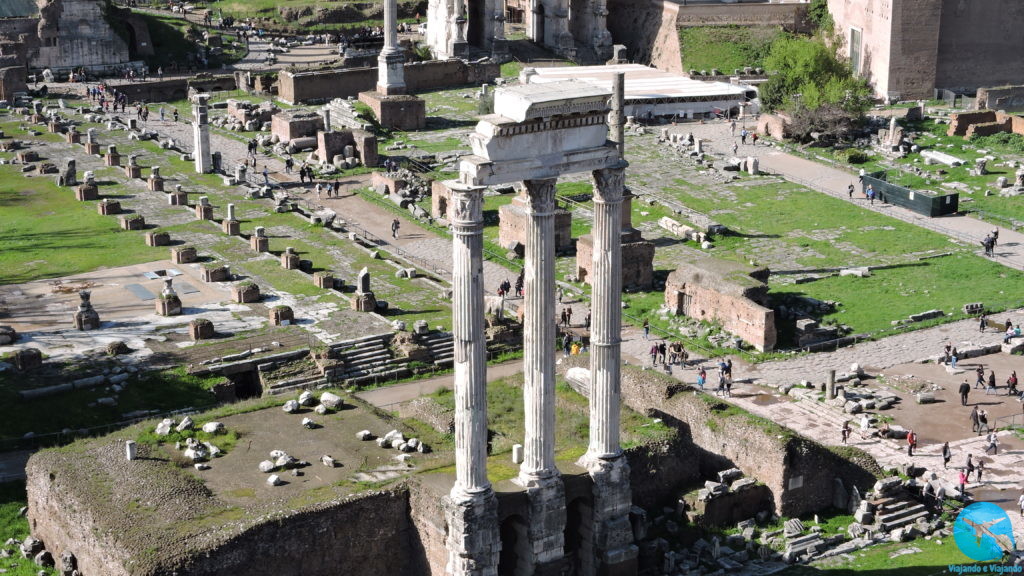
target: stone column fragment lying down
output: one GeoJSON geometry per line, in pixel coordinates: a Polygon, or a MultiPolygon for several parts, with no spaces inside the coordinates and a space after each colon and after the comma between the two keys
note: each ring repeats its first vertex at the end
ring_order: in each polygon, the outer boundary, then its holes
{"type": "Polygon", "coordinates": [[[452,277],[453,307],[455,422],[455,445],[456,481],[444,506],[447,524],[448,574],[492,576],[497,573],[500,547],[500,539],[497,516],[497,501],[488,479],[486,467],[487,450],[486,343],[484,328],[483,245],[483,188],[450,183],[452,192],[453,267],[452,277]]]}

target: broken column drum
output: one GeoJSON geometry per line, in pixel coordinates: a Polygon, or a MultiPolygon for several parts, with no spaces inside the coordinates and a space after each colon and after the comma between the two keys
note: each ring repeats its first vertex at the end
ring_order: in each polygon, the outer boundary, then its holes
{"type": "Polygon", "coordinates": [[[209,173],[213,171],[213,166],[210,142],[208,116],[208,102],[210,98],[209,94],[195,94],[192,99],[193,105],[193,130],[194,142],[193,153],[196,173],[209,173]]]}
{"type": "MultiPolygon", "coordinates": [[[[453,273],[454,327],[457,357],[465,364],[462,380],[456,372],[456,437],[486,430],[486,406],[472,394],[472,376],[483,378],[485,359],[467,353],[485,345],[475,323],[459,324],[464,313],[481,323],[483,314],[472,306],[483,288],[472,273],[471,218],[459,214],[461,201],[470,208],[483,187],[520,181],[527,191],[529,224],[525,252],[524,373],[525,431],[524,456],[517,482],[526,488],[529,504],[528,532],[521,561],[534,573],[558,569],[564,562],[565,490],[555,463],[555,296],[554,237],[555,186],[559,175],[591,171],[595,182],[595,223],[592,382],[590,390],[591,437],[588,452],[581,462],[593,477],[593,524],[588,529],[593,557],[577,559],[587,573],[615,573],[635,567],[637,553],[629,522],[630,503],[629,470],[619,445],[621,288],[620,236],[625,164],[614,144],[607,142],[608,91],[581,83],[568,81],[496,89],[494,114],[482,117],[470,139],[474,154],[461,158],[459,180],[448,182],[456,212],[454,262],[468,267],[468,281],[453,273]]],[[[485,517],[455,523],[449,514],[449,572],[458,575],[495,573],[487,535],[493,530],[485,517]]],[[[457,444],[456,487],[487,475],[472,452],[460,453],[457,444]]]]}

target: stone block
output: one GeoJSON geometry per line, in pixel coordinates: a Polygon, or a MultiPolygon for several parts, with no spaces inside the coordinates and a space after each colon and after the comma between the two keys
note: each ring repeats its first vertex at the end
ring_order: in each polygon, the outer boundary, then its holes
{"type": "Polygon", "coordinates": [[[250,238],[250,245],[251,249],[257,252],[268,252],[269,244],[269,239],[264,236],[260,236],[252,235],[250,238]]]}
{"type": "Polygon", "coordinates": [[[276,326],[285,325],[289,325],[294,322],[294,313],[291,307],[287,306],[275,306],[269,310],[269,319],[271,324],[276,326]]]}
{"type": "Polygon", "coordinates": [[[313,282],[318,288],[325,289],[334,289],[335,281],[335,277],[329,272],[321,271],[313,274],[313,282]]]}
{"type": "Polygon", "coordinates": [[[377,302],[373,293],[371,292],[367,292],[363,293],[358,293],[351,299],[351,309],[362,312],[375,312],[377,307],[377,302]]]}
{"type": "Polygon", "coordinates": [[[195,262],[198,257],[198,253],[195,247],[191,246],[175,246],[170,249],[171,261],[176,264],[186,264],[195,262]]]}
{"type": "Polygon", "coordinates": [[[167,195],[168,200],[168,204],[172,206],[187,206],[188,201],[188,197],[186,192],[180,191],[174,191],[167,195]]]}
{"type": "Polygon", "coordinates": [[[108,152],[104,158],[104,162],[105,166],[110,167],[120,167],[120,161],[121,155],[115,152],[108,152]]]}
{"type": "Polygon", "coordinates": [[[144,217],[139,214],[129,214],[131,215],[121,216],[119,220],[121,229],[126,230],[141,230],[145,228],[145,222],[144,217]]]}
{"type": "Polygon", "coordinates": [[[203,318],[197,318],[189,322],[189,332],[190,338],[195,341],[214,338],[215,334],[215,329],[214,325],[210,320],[203,318]]]}
{"type": "Polygon", "coordinates": [[[136,165],[129,165],[124,168],[126,178],[132,179],[136,179],[141,178],[141,167],[136,165]]]}
{"type": "Polygon", "coordinates": [[[164,192],[164,178],[157,176],[151,176],[147,180],[147,186],[149,191],[160,192],[164,192]]]}
{"type": "Polygon", "coordinates": [[[371,107],[380,124],[386,128],[409,131],[425,128],[426,116],[426,108],[424,99],[409,95],[401,95],[387,96],[375,91],[359,93],[359,100],[371,107]]]}
{"type": "Polygon", "coordinates": [[[245,282],[231,286],[232,299],[237,303],[250,303],[259,302],[261,298],[259,287],[255,284],[250,282],[245,282]]]}
{"type": "Polygon", "coordinates": [[[152,247],[167,246],[170,242],[170,235],[166,232],[149,232],[145,234],[146,245],[152,247]]]}
{"type": "Polygon", "coordinates": [[[229,281],[231,277],[230,269],[226,266],[222,265],[217,265],[215,266],[204,266],[202,269],[202,279],[207,282],[218,282],[229,281]]]}
{"type": "Polygon", "coordinates": [[[88,184],[80,184],[75,191],[75,198],[79,201],[93,201],[98,199],[99,195],[97,186],[88,184]]]}
{"type": "Polygon", "coordinates": [[[197,204],[195,207],[195,216],[197,220],[213,220],[213,206],[209,204],[197,204]]]}
{"type": "Polygon", "coordinates": [[[70,131],[65,134],[65,139],[66,143],[73,144],[79,144],[81,140],[81,133],[74,131],[70,131]]]}
{"type": "Polygon", "coordinates": [[[15,351],[13,358],[15,367],[18,371],[23,372],[35,369],[41,367],[43,359],[41,351],[34,348],[26,348],[15,351]]]}
{"type": "Polygon", "coordinates": [[[174,316],[182,314],[182,304],[179,297],[176,295],[164,295],[162,294],[157,296],[155,303],[155,313],[162,316],[174,316]]]}
{"type": "Polygon", "coordinates": [[[289,249],[280,255],[280,263],[282,268],[290,270],[298,269],[300,259],[299,255],[289,249]]]}
{"type": "Polygon", "coordinates": [[[226,235],[233,236],[238,236],[240,233],[240,222],[236,220],[228,220],[226,219],[221,221],[222,230],[226,235]]]}
{"type": "Polygon", "coordinates": [[[86,142],[83,146],[84,150],[87,155],[100,155],[100,146],[98,143],[94,143],[86,142]]]}
{"type": "Polygon", "coordinates": [[[121,213],[121,206],[118,201],[103,200],[97,204],[98,213],[102,215],[116,215],[121,213]]]}

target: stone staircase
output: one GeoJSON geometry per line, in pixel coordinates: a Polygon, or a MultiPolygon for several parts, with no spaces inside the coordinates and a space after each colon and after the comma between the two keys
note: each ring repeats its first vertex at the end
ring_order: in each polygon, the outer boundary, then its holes
{"type": "Polygon", "coordinates": [[[924,505],[908,499],[883,498],[873,502],[875,506],[876,523],[879,529],[886,532],[915,523],[920,518],[928,519],[930,515],[924,505]]]}
{"type": "Polygon", "coordinates": [[[354,105],[358,101],[338,98],[331,100],[324,108],[330,110],[331,128],[343,130],[348,129],[358,129],[372,131],[373,127],[371,123],[360,117],[358,117],[354,105]]]}
{"type": "Polygon", "coordinates": [[[327,379],[319,375],[313,375],[311,376],[306,375],[296,378],[272,383],[265,391],[265,395],[277,395],[294,392],[300,390],[312,389],[327,383],[327,379]]]}
{"type": "Polygon", "coordinates": [[[379,334],[338,342],[330,346],[331,355],[340,361],[342,367],[336,371],[335,380],[351,385],[359,385],[381,379],[400,377],[402,372],[407,371],[405,365],[408,361],[395,359],[388,345],[391,334],[379,334]]]}
{"type": "Polygon", "coordinates": [[[432,362],[439,367],[444,368],[451,367],[454,363],[454,346],[453,335],[448,332],[431,332],[421,339],[422,344],[430,351],[432,362]]]}

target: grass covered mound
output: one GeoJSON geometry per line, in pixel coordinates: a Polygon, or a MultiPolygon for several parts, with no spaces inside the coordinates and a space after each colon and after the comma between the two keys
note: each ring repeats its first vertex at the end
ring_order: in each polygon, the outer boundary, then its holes
{"type": "Polygon", "coordinates": [[[679,29],[683,69],[688,70],[692,69],[709,71],[713,68],[719,69],[722,73],[731,74],[735,69],[746,67],[762,67],[773,42],[785,33],[777,26],[710,26],[706,27],[690,27],[679,29]]]}

